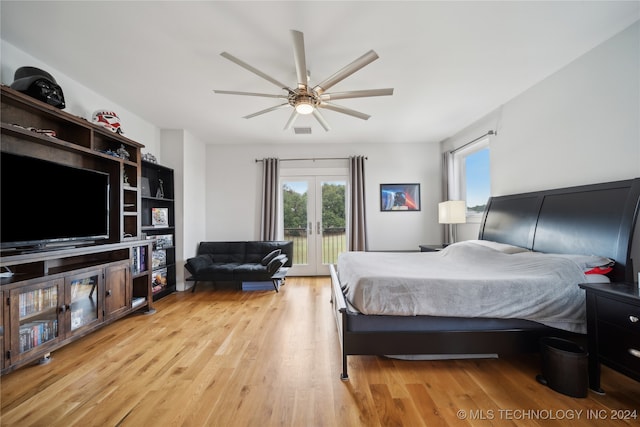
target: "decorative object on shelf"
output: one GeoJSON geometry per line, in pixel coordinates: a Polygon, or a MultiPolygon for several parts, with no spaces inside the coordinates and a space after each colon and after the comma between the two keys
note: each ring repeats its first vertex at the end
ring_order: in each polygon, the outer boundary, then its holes
{"type": "Polygon", "coordinates": [[[117,149],[116,153],[122,158],[126,160],[128,160],[130,159],[130,155],[126,149],[123,144],[121,144],[119,149],[117,149]]]}
{"type": "Polygon", "coordinates": [[[156,235],[148,236],[147,239],[155,239],[154,247],[154,251],[156,249],[162,249],[170,247],[174,246],[173,245],[173,235],[171,234],[167,234],[163,235],[156,235]]]}
{"type": "Polygon", "coordinates": [[[11,85],[11,88],[44,102],[57,108],[62,109],[66,106],[62,89],[50,73],[35,67],[23,66],[16,70],[14,76],[14,81],[11,85]]]}
{"type": "Polygon", "coordinates": [[[151,196],[150,191],[150,186],[148,177],[141,177],[141,196],[145,197],[149,197],[151,196]]]}
{"type": "Polygon", "coordinates": [[[100,110],[95,110],[92,116],[92,121],[94,124],[98,124],[115,133],[123,135],[124,133],[121,127],[120,119],[116,113],[112,111],[100,110]]]}
{"type": "Polygon", "coordinates": [[[168,216],[168,208],[152,208],[152,225],[155,227],[166,227],[169,225],[168,216]]]}
{"type": "Polygon", "coordinates": [[[56,131],[51,129],[41,129],[33,127],[29,127],[25,129],[27,129],[33,132],[50,137],[56,138],[56,131]]]}
{"type": "Polygon", "coordinates": [[[155,156],[153,154],[149,153],[144,153],[142,156],[142,160],[147,161],[147,162],[157,164],[157,160],[155,156]]]}
{"type": "Polygon", "coordinates": [[[449,243],[455,243],[457,238],[456,233],[456,224],[466,223],[466,202],[462,200],[451,200],[439,203],[438,207],[439,219],[440,224],[449,224],[449,243]]]}
{"type": "Polygon", "coordinates": [[[100,150],[100,151],[111,156],[120,158],[125,160],[129,160],[130,156],[126,149],[125,149],[123,145],[120,145],[122,146],[115,151],[111,150],[112,149],[100,150]]]}
{"type": "Polygon", "coordinates": [[[414,183],[412,184],[380,184],[380,211],[420,211],[420,183],[414,183]]]}
{"type": "Polygon", "coordinates": [[[164,288],[167,284],[167,270],[168,269],[164,268],[159,270],[154,271],[152,281],[152,290],[154,293],[158,292],[164,288]]]}
{"type": "Polygon", "coordinates": [[[125,185],[129,185],[129,181],[128,176],[126,172],[127,171],[123,171],[123,182],[125,185]]]}
{"type": "Polygon", "coordinates": [[[164,192],[163,183],[162,179],[158,179],[158,188],[156,194],[156,198],[164,198],[164,192]]]}
{"type": "Polygon", "coordinates": [[[117,152],[110,149],[107,149],[103,150],[98,150],[103,153],[111,156],[120,158],[119,154],[117,152]]]}
{"type": "Polygon", "coordinates": [[[12,123],[11,125],[22,129],[27,130],[43,135],[54,138],[56,138],[56,131],[51,129],[43,129],[32,127],[25,127],[21,125],[12,123]]]}

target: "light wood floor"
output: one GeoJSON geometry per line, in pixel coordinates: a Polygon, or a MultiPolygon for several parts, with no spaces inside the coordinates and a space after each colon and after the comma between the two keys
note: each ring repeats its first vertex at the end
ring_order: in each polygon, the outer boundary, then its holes
{"type": "Polygon", "coordinates": [[[211,284],[201,284],[195,293],[175,293],[156,303],[156,315],[131,315],[53,353],[53,360],[48,365],[24,367],[1,378],[1,424],[8,426],[398,426],[617,426],[640,425],[640,384],[604,367],[602,385],[608,393],[602,397],[591,392],[586,399],[569,398],[537,383],[534,376],[540,371],[538,355],[503,359],[444,361],[402,361],[370,356],[349,357],[350,382],[340,381],[340,356],[336,329],[331,312],[328,278],[289,278],[278,294],[272,291],[242,292],[228,289],[214,290],[211,284]],[[635,410],[636,420],[617,420],[615,416],[633,415],[635,410]]]}

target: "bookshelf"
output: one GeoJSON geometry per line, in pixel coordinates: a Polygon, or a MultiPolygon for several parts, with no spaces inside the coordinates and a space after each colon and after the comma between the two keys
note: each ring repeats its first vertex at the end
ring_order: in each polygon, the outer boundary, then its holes
{"type": "Polygon", "coordinates": [[[141,230],[153,244],[151,256],[152,284],[153,299],[157,300],[175,291],[176,285],[175,240],[174,171],[170,168],[154,163],[142,160],[141,165],[141,230]]]}

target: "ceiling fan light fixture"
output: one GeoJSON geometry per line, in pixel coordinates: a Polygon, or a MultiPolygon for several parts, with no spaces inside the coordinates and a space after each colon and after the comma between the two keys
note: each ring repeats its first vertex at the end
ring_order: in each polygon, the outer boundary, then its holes
{"type": "Polygon", "coordinates": [[[309,85],[310,73],[306,65],[304,41],[304,36],[302,32],[295,30],[291,30],[297,85],[289,87],[261,71],[226,52],[221,52],[221,56],[277,86],[280,90],[284,90],[287,94],[274,95],[262,93],[214,90],[215,93],[264,97],[286,99],[285,103],[262,110],[243,117],[248,119],[284,107],[294,108],[283,130],[288,130],[299,115],[313,115],[326,132],[331,128],[321,114],[321,109],[328,109],[364,120],[370,119],[369,115],[338,105],[326,101],[342,99],[393,95],[393,88],[361,90],[330,93],[325,92],[330,88],[378,58],[377,54],[372,50],[360,57],[314,87],[309,85]]]}
{"type": "Polygon", "coordinates": [[[314,109],[314,104],[312,98],[307,96],[299,96],[296,100],[295,104],[295,108],[296,112],[300,114],[307,115],[312,113],[314,109]]]}

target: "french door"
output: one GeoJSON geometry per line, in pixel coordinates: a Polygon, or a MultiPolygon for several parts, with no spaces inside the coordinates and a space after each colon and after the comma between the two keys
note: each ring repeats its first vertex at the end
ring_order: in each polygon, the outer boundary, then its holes
{"type": "Polygon", "coordinates": [[[329,274],[329,265],[336,262],[338,254],[347,248],[346,235],[346,201],[347,177],[343,175],[316,175],[312,176],[281,176],[282,206],[282,219],[285,240],[292,240],[294,244],[293,266],[288,274],[294,276],[312,276],[329,274]]]}

